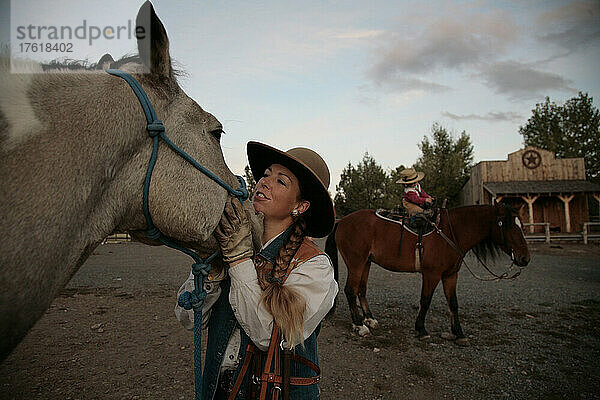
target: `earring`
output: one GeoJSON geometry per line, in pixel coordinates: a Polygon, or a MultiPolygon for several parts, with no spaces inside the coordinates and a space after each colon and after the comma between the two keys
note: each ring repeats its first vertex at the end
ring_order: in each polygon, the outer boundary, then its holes
{"type": "Polygon", "coordinates": [[[297,218],[300,214],[300,212],[296,209],[295,209],[291,211],[291,215],[293,218],[297,218]]]}

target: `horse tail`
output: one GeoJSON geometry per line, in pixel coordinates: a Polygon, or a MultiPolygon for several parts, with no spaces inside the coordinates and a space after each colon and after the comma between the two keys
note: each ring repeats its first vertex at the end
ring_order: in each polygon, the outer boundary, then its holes
{"type": "MultiPolygon", "coordinates": [[[[325,252],[329,257],[331,261],[334,271],[334,277],[335,281],[339,283],[338,257],[338,252],[337,245],[335,240],[335,236],[337,228],[337,222],[334,226],[333,231],[329,235],[326,240],[325,247],[325,252]]],[[[333,305],[327,315],[333,315],[335,311],[336,307],[337,299],[334,299],[333,305]]]]}
{"type": "Polygon", "coordinates": [[[338,257],[337,245],[335,240],[335,236],[337,228],[337,222],[334,226],[333,231],[329,235],[326,240],[325,247],[325,252],[329,257],[331,261],[334,271],[334,277],[335,281],[339,283],[338,257]]]}

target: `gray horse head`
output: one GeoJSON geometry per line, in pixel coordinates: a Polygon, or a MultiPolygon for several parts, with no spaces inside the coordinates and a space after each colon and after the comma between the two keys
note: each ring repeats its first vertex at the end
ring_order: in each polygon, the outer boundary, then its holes
{"type": "MultiPolygon", "coordinates": [[[[146,131],[146,121],[137,98],[124,80],[101,72],[75,71],[64,73],[10,73],[8,57],[1,57],[0,73],[0,226],[6,237],[0,242],[0,360],[4,359],[45,311],[55,297],[104,237],[116,231],[130,231],[136,236],[147,228],[142,208],[142,188],[153,144],[146,131]]],[[[225,163],[220,146],[222,124],[183,92],[178,84],[171,63],[167,33],[150,3],[146,2],[138,13],[137,23],[146,27],[149,34],[138,37],[139,56],[135,62],[117,64],[105,56],[101,66],[119,67],[134,74],[148,95],[171,140],[205,167],[236,189],[240,184],[225,163]]],[[[155,226],[175,241],[199,250],[201,255],[207,255],[218,248],[212,234],[220,219],[228,193],[165,146],[161,146],[150,185],[149,208],[155,226]]],[[[245,201],[246,209],[254,223],[256,244],[260,237],[259,226],[250,203],[245,201]]]]}

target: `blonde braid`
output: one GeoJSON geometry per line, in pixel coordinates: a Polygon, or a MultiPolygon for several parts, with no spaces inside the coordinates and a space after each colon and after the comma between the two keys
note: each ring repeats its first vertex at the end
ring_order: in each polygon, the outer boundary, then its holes
{"type": "Polygon", "coordinates": [[[273,276],[282,280],[285,276],[286,272],[293,257],[302,243],[305,235],[304,231],[305,231],[306,224],[303,218],[298,218],[294,223],[293,229],[285,244],[281,247],[273,268],[273,276]]]}
{"type": "Polygon", "coordinates": [[[301,216],[294,221],[294,227],[290,235],[285,244],[281,247],[272,270],[272,278],[269,284],[262,293],[260,300],[264,302],[266,308],[272,316],[281,329],[284,337],[290,347],[303,343],[304,313],[306,306],[306,300],[298,291],[288,286],[284,286],[283,283],[291,271],[289,268],[291,260],[304,240],[305,235],[306,223],[301,216]]]}

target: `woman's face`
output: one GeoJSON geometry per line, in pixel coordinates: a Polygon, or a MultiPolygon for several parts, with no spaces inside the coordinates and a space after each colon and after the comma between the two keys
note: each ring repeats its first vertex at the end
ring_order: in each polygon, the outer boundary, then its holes
{"type": "Polygon", "coordinates": [[[264,173],[257,183],[253,198],[253,203],[255,211],[263,213],[266,219],[284,220],[289,219],[290,225],[292,221],[291,212],[295,209],[302,213],[308,209],[309,203],[305,201],[300,201],[300,191],[298,179],[289,169],[282,165],[278,164],[272,164],[264,173]]]}

